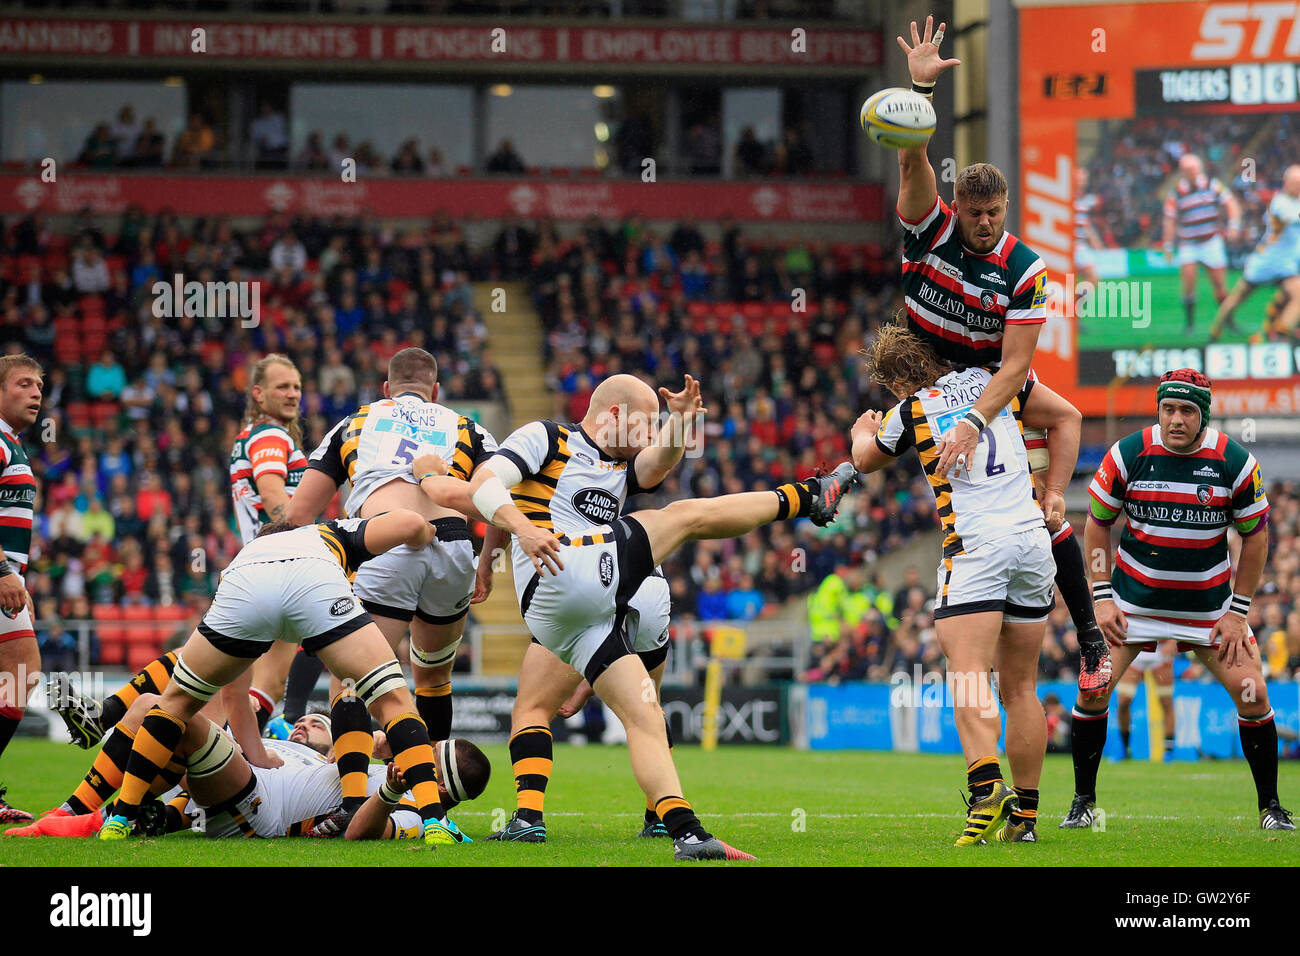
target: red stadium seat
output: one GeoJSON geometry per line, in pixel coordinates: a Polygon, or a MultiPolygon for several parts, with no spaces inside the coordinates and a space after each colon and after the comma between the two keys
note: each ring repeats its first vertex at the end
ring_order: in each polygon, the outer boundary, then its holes
{"type": "Polygon", "coordinates": [[[129,645],[161,645],[162,630],[154,626],[153,622],[129,625],[125,628],[125,642],[129,645]]]}
{"type": "MultiPolygon", "coordinates": [[[[73,429],[87,429],[91,427],[91,415],[89,403],[81,402],[70,402],[65,407],[68,423],[73,429]]],[[[56,356],[61,348],[56,340],[56,356]]]]}
{"type": "Polygon", "coordinates": [[[598,168],[592,167],[585,167],[579,170],[579,176],[586,178],[600,178],[604,176],[604,171],[598,168]]]}
{"type": "Polygon", "coordinates": [[[461,165],[456,168],[457,175],[463,177],[468,177],[474,174],[471,167],[466,165],[461,165]]]}
{"type": "Polygon", "coordinates": [[[572,174],[570,167],[554,166],[549,168],[549,173],[550,177],[569,178],[572,174]]]}
{"type": "Polygon", "coordinates": [[[120,412],[120,406],[117,402],[109,401],[98,401],[91,404],[91,420],[94,427],[103,429],[116,420],[120,412]]]}
{"type": "Polygon", "coordinates": [[[748,302],[740,305],[740,313],[746,320],[755,319],[763,319],[766,315],[769,308],[766,304],[758,302],[748,302]]]}
{"type": "Polygon", "coordinates": [[[126,667],[134,672],[142,669],[161,654],[161,641],[154,643],[126,644],[126,667]]]}
{"type": "Polygon", "coordinates": [[[100,651],[99,662],[103,664],[123,664],[125,657],[125,632],[123,626],[116,624],[104,624],[97,629],[100,651]]]}
{"type": "Polygon", "coordinates": [[[704,302],[690,302],[687,306],[687,313],[693,319],[703,319],[707,318],[711,311],[709,304],[704,302]]]}
{"type": "Polygon", "coordinates": [[[122,609],[122,619],[129,622],[153,621],[153,610],[150,606],[142,605],[128,605],[122,609]]]}
{"type": "Polygon", "coordinates": [[[115,604],[95,604],[92,608],[92,615],[95,621],[115,621],[121,619],[121,608],[115,604]]]}

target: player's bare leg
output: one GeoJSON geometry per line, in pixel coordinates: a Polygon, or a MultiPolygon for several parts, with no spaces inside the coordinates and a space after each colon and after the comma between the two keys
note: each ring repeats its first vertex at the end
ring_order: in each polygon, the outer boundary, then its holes
{"type": "MultiPolygon", "coordinates": [[[[0,642],[0,756],[2,754],[23,716],[28,696],[35,685],[41,665],[38,643],[34,636],[23,636],[0,642]]],[[[31,822],[32,813],[9,806],[5,799],[5,788],[0,787],[0,824],[31,822]]]]}
{"type": "Polygon", "coordinates": [[[156,777],[163,773],[174,755],[187,724],[204,705],[248,670],[252,659],[232,656],[218,649],[196,628],[180,653],[171,681],[145,716],[133,742],[115,812],[100,831],[100,839],[125,839],[139,815],[141,805],[156,777]]]}
{"type": "Polygon", "coordinates": [[[250,695],[258,705],[258,728],[263,730],[276,706],[283,700],[288,674],[298,650],[298,645],[276,640],[267,652],[255,661],[252,668],[252,684],[250,695]]]}
{"type": "Polygon", "coordinates": [[[1115,676],[1099,696],[1086,698],[1081,693],[1077,695],[1072,715],[1070,734],[1075,791],[1071,806],[1059,828],[1066,829],[1086,829],[1091,827],[1096,801],[1096,780],[1107,736],[1107,727],[1110,699],[1122,682],[1141,647],[1134,643],[1111,648],[1111,661],[1115,676]]]}
{"type": "Polygon", "coordinates": [[[1219,304],[1213,324],[1209,334],[1211,341],[1217,340],[1225,331],[1235,334],[1239,332],[1234,321],[1235,312],[1247,299],[1256,287],[1244,279],[1240,279],[1233,288],[1219,304]]]}
{"type": "Polygon", "coordinates": [[[1217,305],[1221,308],[1228,294],[1226,284],[1226,267],[1221,267],[1213,268],[1207,267],[1207,272],[1211,281],[1212,291],[1216,301],[1217,305]]]}
{"type": "Polygon", "coordinates": [[[1186,330],[1190,331],[1195,325],[1196,284],[1199,265],[1194,261],[1180,266],[1180,281],[1182,302],[1186,319],[1186,330]]]}
{"type": "Polygon", "coordinates": [[[1012,775],[1017,804],[997,838],[1001,842],[1037,842],[1035,831],[1039,798],[1039,785],[1047,741],[1046,717],[1036,691],[1039,656],[1047,622],[1003,622],[995,653],[994,667],[998,677],[998,689],[1006,716],[1006,734],[1005,747],[1012,775]]]}
{"type": "Polygon", "coordinates": [[[433,740],[449,739],[451,735],[452,709],[452,674],[458,646],[465,629],[466,617],[450,623],[437,624],[426,621],[417,615],[410,624],[411,644],[410,656],[419,712],[428,727],[433,740]],[[436,666],[424,666],[424,662],[437,661],[436,666]]]}
{"type": "Polygon", "coordinates": [[[1290,813],[1281,807],[1277,790],[1278,762],[1278,734],[1264,679],[1259,651],[1252,639],[1241,645],[1234,662],[1219,659],[1217,648],[1195,647],[1194,652],[1203,665],[1216,677],[1228,693],[1238,712],[1239,731],[1244,755],[1247,759],[1256,788],[1261,827],[1265,829],[1295,830],[1290,813]]]}
{"type": "Polygon", "coordinates": [[[1137,689],[1143,678],[1140,672],[1130,669],[1123,680],[1119,682],[1116,691],[1119,699],[1117,711],[1118,725],[1122,747],[1121,760],[1128,760],[1131,756],[1131,705],[1137,689]]]}
{"type": "Polygon", "coordinates": [[[1297,326],[1300,322],[1300,276],[1293,276],[1283,282],[1281,288],[1286,294],[1286,302],[1273,324],[1273,329],[1281,335],[1292,336],[1297,326]]]}
{"type": "Polygon", "coordinates": [[[952,700],[954,718],[967,768],[967,786],[971,793],[965,829],[957,842],[958,847],[976,845],[992,834],[1014,807],[1014,794],[1002,779],[997,743],[1001,728],[997,701],[989,678],[1004,618],[1001,611],[989,611],[938,619],[935,623],[936,634],[947,659],[946,687],[952,700]]]}
{"type": "MultiPolygon", "coordinates": [[[[463,842],[463,836],[446,822],[439,795],[431,744],[425,724],[419,717],[404,675],[382,631],[374,622],[320,649],[318,655],[334,675],[342,679],[349,690],[365,704],[367,709],[382,726],[397,764],[412,790],[425,826],[426,844],[463,842]]],[[[340,778],[343,782],[346,768],[340,764],[340,778]]],[[[365,777],[365,765],[354,771],[365,777]]]]}
{"type": "Polygon", "coordinates": [[[582,678],[576,671],[539,643],[530,641],[522,663],[512,715],[509,749],[516,783],[516,810],[507,825],[486,838],[495,841],[539,843],[545,842],[544,804],[545,792],[553,766],[553,741],[550,724],[552,718],[582,678]]]}
{"type": "Polygon", "coordinates": [[[1173,705],[1174,685],[1173,659],[1163,661],[1153,671],[1153,680],[1161,703],[1164,747],[1163,759],[1167,761],[1172,760],[1173,754],[1176,728],[1175,723],[1175,710],[1173,705]]]}

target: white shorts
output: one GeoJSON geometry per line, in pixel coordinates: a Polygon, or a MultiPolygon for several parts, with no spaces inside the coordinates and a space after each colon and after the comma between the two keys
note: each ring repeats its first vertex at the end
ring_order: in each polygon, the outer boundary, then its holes
{"type": "Polygon", "coordinates": [[[437,538],[421,549],[399,546],[362,564],[353,582],[353,589],[365,609],[372,614],[410,622],[415,615],[431,624],[450,624],[462,619],[467,614],[473,590],[476,565],[472,542],[464,519],[446,518],[432,522],[438,529],[437,538]]]}
{"type": "Polygon", "coordinates": [[[1177,252],[1177,263],[1180,267],[1190,264],[1199,264],[1211,269],[1219,269],[1226,268],[1227,262],[1226,247],[1221,234],[1201,241],[1179,241],[1177,252]]]}
{"type": "Polygon", "coordinates": [[[671,602],[669,585],[660,568],[643,582],[629,601],[627,615],[627,631],[634,651],[639,654],[649,654],[658,651],[668,645],[671,602]]]}
{"type": "Polygon", "coordinates": [[[626,622],[630,603],[644,581],[651,576],[654,567],[649,542],[644,529],[633,519],[625,517],[614,523],[561,536],[560,558],[565,568],[557,575],[535,572],[529,580],[516,574],[516,586],[522,615],[532,637],[592,683],[615,659],[635,652],[626,622]]]}
{"type": "Polygon", "coordinates": [[[29,609],[25,607],[13,616],[9,611],[0,610],[0,643],[31,637],[35,641],[35,634],[32,620],[29,609]]]}
{"type": "Polygon", "coordinates": [[[934,612],[935,619],[991,611],[1001,611],[1007,623],[1026,623],[1046,620],[1054,605],[1054,579],[1056,570],[1051,551],[1051,540],[1045,526],[991,540],[969,552],[964,552],[945,559],[938,569],[938,596],[934,612]]]}
{"type": "Polygon", "coordinates": [[[211,605],[197,628],[217,649],[236,657],[256,658],[269,649],[275,640],[301,644],[311,654],[371,623],[370,615],[362,608],[340,566],[332,560],[314,557],[303,557],[284,560],[245,564],[225,571],[211,605]]]}
{"type": "Polygon", "coordinates": [[[1248,257],[1243,267],[1242,278],[1247,282],[1256,286],[1282,282],[1300,273],[1300,265],[1294,258],[1282,257],[1255,252],[1248,257]]]}
{"type": "Polygon", "coordinates": [[[1137,655],[1128,668],[1139,673],[1144,673],[1148,670],[1154,670],[1172,662],[1175,655],[1172,645],[1167,642],[1161,642],[1153,653],[1146,649],[1137,655]]]}
{"type": "MultiPolygon", "coordinates": [[[[1153,646],[1158,642],[1168,640],[1178,640],[1178,651],[1185,651],[1194,646],[1206,647],[1218,646],[1218,642],[1210,643],[1212,627],[1200,628],[1136,614],[1130,612],[1117,600],[1117,605],[1124,614],[1127,622],[1127,629],[1124,644],[1149,644],[1153,646]]],[[[1248,626],[1247,631],[1250,640],[1254,642],[1255,635],[1248,626]]]]}

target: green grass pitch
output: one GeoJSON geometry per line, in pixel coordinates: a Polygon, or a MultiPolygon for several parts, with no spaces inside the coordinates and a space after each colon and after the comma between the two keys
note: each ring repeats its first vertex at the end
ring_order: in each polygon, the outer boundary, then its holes
{"type": "MultiPolygon", "coordinates": [[[[1259,831],[1250,773],[1244,761],[1157,765],[1148,762],[1104,763],[1099,777],[1100,805],[1106,812],[1105,832],[1057,830],[1073,790],[1069,757],[1049,755],[1044,772],[1040,844],[954,848],[965,813],[957,794],[965,779],[960,756],[801,752],[762,748],[724,748],[712,753],[681,746],[674,752],[687,794],[707,826],[725,840],[760,857],[760,864],[781,866],[862,865],[1294,866],[1300,834],[1259,831]]],[[[435,850],[403,841],[366,844],[302,839],[214,841],[189,833],[109,845],[93,840],[0,838],[0,866],[338,866],[342,865],[479,866],[649,866],[674,864],[668,840],[638,840],[642,802],[631,775],[625,748],[559,746],[547,799],[548,843],[540,846],[480,842],[435,850]]],[[[35,812],[59,804],[89,765],[89,754],[68,746],[19,738],[10,745],[1,768],[13,802],[35,812]]],[[[496,808],[514,809],[513,785],[504,744],[486,749],[496,769],[486,794],[452,815],[472,838],[488,834],[496,808]]],[[[1300,805],[1300,765],[1284,762],[1279,773],[1283,805],[1300,805]]]]}
{"type": "MultiPolygon", "coordinates": [[[[1135,329],[1130,317],[1096,316],[1080,318],[1079,349],[1083,351],[1140,348],[1202,347],[1207,343],[1217,308],[1208,274],[1202,268],[1197,279],[1197,301],[1194,330],[1188,333],[1181,298],[1180,280],[1177,274],[1140,277],[1130,280],[1104,280],[1103,285],[1113,281],[1150,283],[1150,326],[1135,329]]],[[[1269,285],[1256,288],[1237,310],[1234,319],[1239,333],[1225,333],[1220,341],[1226,343],[1242,343],[1261,328],[1267,306],[1278,287],[1269,285]]],[[[1226,288],[1230,291],[1237,283],[1240,273],[1229,269],[1225,280],[1226,288]]]]}

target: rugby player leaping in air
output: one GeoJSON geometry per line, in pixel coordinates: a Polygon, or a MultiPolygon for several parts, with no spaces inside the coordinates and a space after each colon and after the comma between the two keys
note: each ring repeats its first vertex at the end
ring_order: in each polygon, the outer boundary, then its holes
{"type": "MultiPolygon", "coordinates": [[[[936,177],[923,145],[899,150],[900,184],[897,212],[904,227],[902,274],[908,329],[930,345],[940,358],[956,367],[984,366],[995,372],[974,407],[938,438],[936,473],[941,479],[968,469],[990,423],[1009,405],[1028,380],[1040,330],[1046,319],[1046,268],[1041,258],[1005,228],[1009,188],[1003,173],[993,165],[979,162],[959,171],[951,207],[938,196],[936,177]]],[[[1064,481],[1045,480],[1040,499],[1052,537],[1055,582],[1078,632],[1082,661],[1079,690],[1087,698],[1104,692],[1110,682],[1109,650],[1095,618],[1081,551],[1064,516],[1064,481]]],[[[914,91],[929,97],[940,74],[961,61],[941,58],[939,51],[946,23],[933,30],[933,17],[927,17],[923,39],[914,20],[911,24],[911,45],[897,38],[907,55],[914,91]]],[[[1049,463],[1042,437],[1026,433],[1032,472],[1047,472],[1049,463]]],[[[1071,470],[1061,469],[1067,481],[1071,470]]]]}

